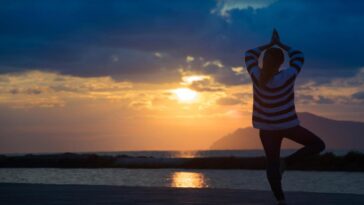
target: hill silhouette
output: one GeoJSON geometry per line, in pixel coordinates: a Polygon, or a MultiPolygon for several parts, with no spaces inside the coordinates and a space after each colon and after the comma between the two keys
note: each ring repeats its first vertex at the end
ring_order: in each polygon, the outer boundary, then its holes
{"type": "MultiPolygon", "coordinates": [[[[364,122],[344,121],[331,119],[312,114],[307,112],[298,113],[298,115],[302,126],[307,128],[319,136],[325,141],[327,149],[364,149],[364,122]]],[[[210,149],[224,150],[231,149],[263,149],[259,138],[259,134],[257,129],[250,127],[245,128],[240,128],[235,131],[234,132],[223,137],[218,140],[211,145],[210,149]]],[[[284,138],[282,146],[283,149],[296,148],[301,146],[290,140],[284,138]]]]}

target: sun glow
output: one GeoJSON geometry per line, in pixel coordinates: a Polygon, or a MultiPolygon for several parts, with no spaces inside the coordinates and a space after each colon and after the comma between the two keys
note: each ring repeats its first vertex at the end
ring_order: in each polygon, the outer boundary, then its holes
{"type": "Polygon", "coordinates": [[[197,99],[198,94],[197,92],[192,90],[188,88],[179,88],[172,91],[177,97],[181,102],[191,102],[197,99]]]}
{"type": "Polygon", "coordinates": [[[172,174],[172,180],[171,187],[186,188],[201,188],[208,187],[204,175],[200,173],[194,172],[176,172],[172,174]]]}

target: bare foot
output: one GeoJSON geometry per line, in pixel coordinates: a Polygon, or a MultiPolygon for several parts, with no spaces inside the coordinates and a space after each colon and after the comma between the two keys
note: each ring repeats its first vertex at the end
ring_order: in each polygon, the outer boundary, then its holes
{"type": "Polygon", "coordinates": [[[277,200],[277,205],[287,205],[286,201],[284,200],[279,200],[278,202],[277,200]]]}

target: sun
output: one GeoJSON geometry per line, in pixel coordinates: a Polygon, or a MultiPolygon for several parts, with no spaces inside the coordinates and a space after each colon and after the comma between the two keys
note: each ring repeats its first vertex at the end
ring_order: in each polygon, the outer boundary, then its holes
{"type": "Polygon", "coordinates": [[[181,102],[191,102],[197,99],[198,94],[197,92],[192,90],[188,88],[179,88],[172,91],[177,97],[181,102]]]}

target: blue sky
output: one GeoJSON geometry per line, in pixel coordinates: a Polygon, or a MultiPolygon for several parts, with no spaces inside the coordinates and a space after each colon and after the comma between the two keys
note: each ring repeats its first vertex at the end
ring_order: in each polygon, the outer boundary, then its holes
{"type": "MultiPolygon", "coordinates": [[[[364,14],[361,10],[364,5],[363,1],[324,0],[320,1],[306,0],[287,0],[195,1],[191,0],[171,1],[164,0],[142,1],[63,1],[34,0],[36,1],[1,1],[0,14],[0,47],[0,69],[1,73],[21,71],[28,69],[52,70],[79,76],[102,76],[109,75],[118,80],[161,82],[177,80],[179,74],[174,71],[182,64],[187,55],[200,57],[210,60],[218,59],[226,66],[242,66],[241,51],[268,41],[273,26],[279,30],[282,40],[304,51],[306,56],[305,75],[309,77],[318,72],[328,77],[354,75],[364,64],[360,54],[364,44],[362,37],[364,33],[364,14]],[[163,58],[157,58],[153,55],[157,52],[163,54],[163,58]]],[[[232,82],[225,78],[226,84],[239,82],[231,76],[232,82]]]]}

